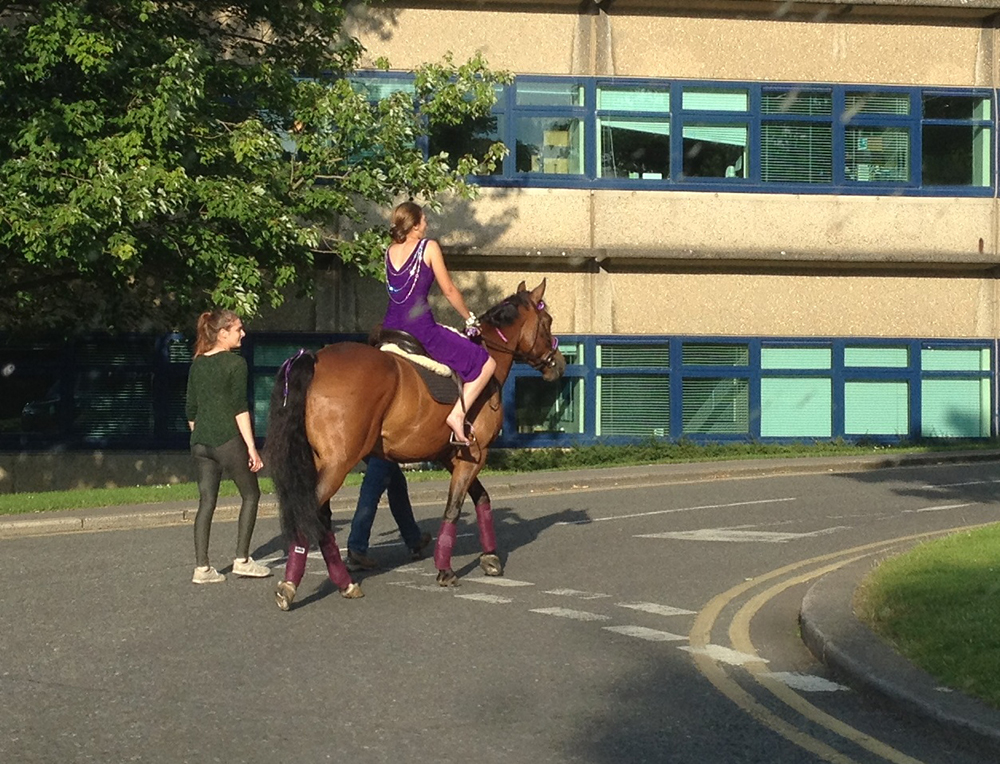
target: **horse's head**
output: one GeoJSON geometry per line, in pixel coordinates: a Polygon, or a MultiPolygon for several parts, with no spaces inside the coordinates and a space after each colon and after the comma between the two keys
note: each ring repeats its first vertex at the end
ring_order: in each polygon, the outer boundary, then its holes
{"type": "Polygon", "coordinates": [[[506,340],[507,334],[514,343],[512,351],[515,359],[527,363],[540,372],[546,381],[553,381],[564,375],[566,360],[558,349],[558,342],[551,332],[552,319],[543,300],[546,283],[544,278],[540,285],[529,292],[523,280],[519,285],[516,293],[484,315],[482,320],[502,328],[501,334],[506,340]]]}

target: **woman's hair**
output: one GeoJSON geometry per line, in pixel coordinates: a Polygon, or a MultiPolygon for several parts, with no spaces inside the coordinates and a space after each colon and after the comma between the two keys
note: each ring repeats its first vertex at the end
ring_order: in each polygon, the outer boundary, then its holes
{"type": "Polygon", "coordinates": [[[405,240],[410,231],[418,225],[423,217],[423,211],[421,206],[411,201],[401,203],[395,207],[392,213],[389,231],[394,242],[401,243],[405,240]]]}
{"type": "Polygon", "coordinates": [[[227,309],[218,308],[204,312],[198,317],[197,326],[196,341],[194,351],[196,357],[210,351],[215,345],[220,331],[233,325],[239,318],[236,313],[227,309]]]}

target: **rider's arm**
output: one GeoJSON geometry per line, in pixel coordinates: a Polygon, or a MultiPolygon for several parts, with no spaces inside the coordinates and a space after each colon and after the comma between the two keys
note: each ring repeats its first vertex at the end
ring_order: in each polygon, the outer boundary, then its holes
{"type": "Polygon", "coordinates": [[[454,284],[445,265],[442,250],[435,240],[428,240],[425,249],[425,256],[433,271],[436,281],[444,296],[460,315],[466,320],[471,314],[465,303],[462,294],[454,284]]]}

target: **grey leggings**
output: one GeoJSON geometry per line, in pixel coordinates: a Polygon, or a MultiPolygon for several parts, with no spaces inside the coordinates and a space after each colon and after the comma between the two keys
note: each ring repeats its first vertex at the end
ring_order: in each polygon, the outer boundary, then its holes
{"type": "Polygon", "coordinates": [[[246,445],[241,437],[235,437],[220,446],[210,447],[200,444],[192,444],[191,449],[198,472],[199,505],[194,525],[194,533],[196,560],[197,566],[206,566],[210,563],[208,554],[211,523],[216,506],[223,469],[227,472],[238,488],[242,501],[238,522],[236,557],[240,559],[247,557],[257,514],[260,491],[257,475],[249,469],[249,455],[246,445]]]}

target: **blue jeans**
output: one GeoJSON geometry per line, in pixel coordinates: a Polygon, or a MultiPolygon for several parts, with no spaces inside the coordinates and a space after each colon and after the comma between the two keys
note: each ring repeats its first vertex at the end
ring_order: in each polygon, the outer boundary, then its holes
{"type": "Polygon", "coordinates": [[[357,507],[352,520],[348,543],[348,549],[361,554],[367,554],[372,526],[381,496],[387,491],[390,510],[406,545],[411,549],[419,549],[421,539],[421,532],[415,521],[405,478],[398,464],[371,455],[368,460],[364,478],[360,490],[357,507]]]}

